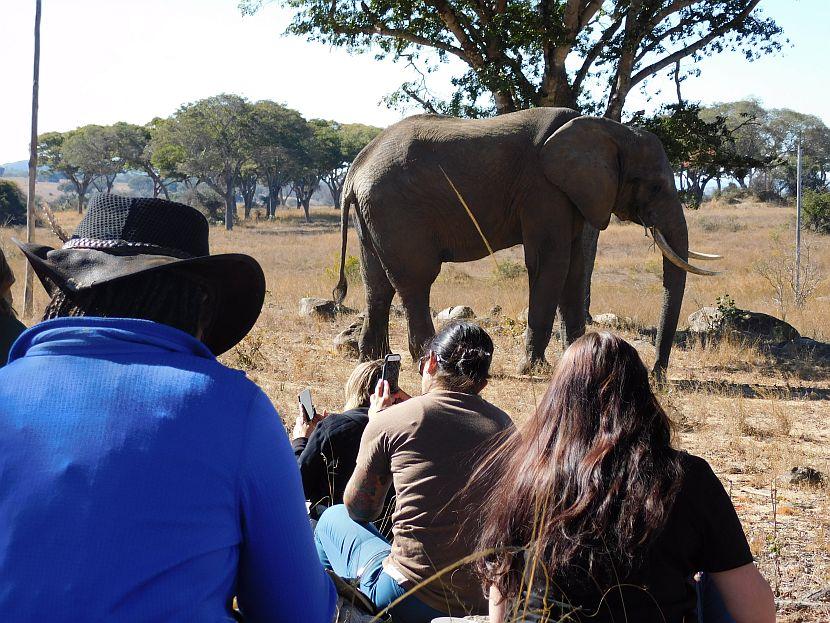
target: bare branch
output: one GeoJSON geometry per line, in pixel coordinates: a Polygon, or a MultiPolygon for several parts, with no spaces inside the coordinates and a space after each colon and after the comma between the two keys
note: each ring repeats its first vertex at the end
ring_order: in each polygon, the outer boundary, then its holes
{"type": "Polygon", "coordinates": [[[631,86],[673,64],[677,61],[698,51],[720,36],[741,25],[742,23],[755,8],[759,4],[760,0],[752,0],[748,6],[731,20],[719,27],[713,30],[706,36],[689,45],[642,69],[632,76],[630,83],[631,86]]]}

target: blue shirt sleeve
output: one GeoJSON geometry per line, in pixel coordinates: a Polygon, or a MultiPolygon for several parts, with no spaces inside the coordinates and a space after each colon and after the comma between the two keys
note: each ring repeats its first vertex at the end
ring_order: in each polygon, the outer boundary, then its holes
{"type": "Polygon", "coordinates": [[[240,492],[242,535],[237,592],[239,604],[248,622],[303,621],[310,623],[332,623],[336,600],[335,588],[319,562],[306,509],[296,460],[279,416],[264,393],[258,390],[250,408],[247,434],[242,450],[240,470],[240,492]]]}

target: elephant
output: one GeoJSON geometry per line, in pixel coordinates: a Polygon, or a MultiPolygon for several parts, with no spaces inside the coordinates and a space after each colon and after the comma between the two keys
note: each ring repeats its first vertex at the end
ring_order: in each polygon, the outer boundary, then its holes
{"type": "Polygon", "coordinates": [[[361,359],[375,359],[389,351],[388,330],[390,306],[396,291],[400,296],[408,319],[409,350],[415,360],[434,331],[430,308],[430,289],[444,262],[469,262],[486,256],[489,252],[523,244],[529,283],[529,300],[523,373],[548,365],[545,356],[557,309],[561,315],[566,346],[585,332],[585,247],[582,234],[586,224],[603,231],[613,215],[646,227],[663,253],[663,297],[653,373],[663,375],[666,371],[683,298],[687,273],[717,274],[691,265],[688,258],[715,259],[719,256],[689,252],[687,226],[668,159],[659,139],[651,133],[604,118],[587,116],[568,108],[534,108],[485,119],[464,119],[432,114],[410,116],[384,130],[357,155],[346,176],[341,201],[341,252],[339,281],[332,296],[340,304],[348,291],[344,271],[350,208],[354,205],[361,258],[361,271],[366,291],[366,312],[359,342],[361,359]]]}

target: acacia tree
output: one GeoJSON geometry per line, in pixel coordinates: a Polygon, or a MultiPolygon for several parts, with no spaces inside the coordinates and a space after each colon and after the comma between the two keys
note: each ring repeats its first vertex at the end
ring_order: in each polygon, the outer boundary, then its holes
{"type": "MultiPolygon", "coordinates": [[[[620,120],[628,92],[657,73],[674,70],[679,60],[696,59],[726,50],[740,50],[749,59],[780,48],[781,28],[758,9],[758,0],[487,0],[277,0],[296,11],[288,32],[314,40],[409,63],[420,72],[421,79],[404,83],[390,98],[391,103],[415,102],[428,111],[475,117],[539,106],[566,106],[620,120]],[[446,102],[431,94],[426,76],[439,65],[455,58],[467,67],[464,73],[453,78],[454,93],[446,102]]],[[[241,11],[254,14],[266,0],[240,0],[241,11]]]]}
{"type": "Polygon", "coordinates": [[[335,206],[340,206],[341,196],[347,170],[352,162],[363,148],[380,132],[381,128],[360,124],[341,124],[334,121],[312,120],[310,123],[314,128],[321,146],[322,153],[321,170],[321,179],[326,185],[330,192],[335,206]]]}
{"type": "MultiPolygon", "coordinates": [[[[94,161],[84,158],[82,150],[73,145],[75,135],[83,129],[79,129],[64,133],[56,132],[48,132],[38,136],[38,161],[44,165],[51,171],[66,177],[76,192],[78,204],[78,212],[82,213],[86,203],[86,196],[93,181],[97,174],[94,161]]],[[[82,145],[82,140],[77,142],[82,145]]]]}
{"type": "Polygon", "coordinates": [[[267,218],[273,218],[281,197],[280,189],[289,183],[292,171],[296,169],[302,146],[310,137],[311,131],[305,120],[297,111],[271,101],[264,100],[253,104],[250,119],[249,144],[250,158],[254,163],[259,177],[268,189],[267,218]]]}
{"type": "Polygon", "coordinates": [[[122,122],[118,122],[112,126],[115,137],[116,152],[124,162],[125,168],[137,169],[143,172],[152,180],[153,190],[153,197],[158,197],[161,193],[169,200],[168,186],[175,180],[166,179],[157,165],[153,164],[152,131],[159,120],[155,120],[144,126],[122,122]]]}
{"type": "Polygon", "coordinates": [[[187,177],[202,181],[225,199],[225,228],[231,231],[236,215],[236,189],[241,169],[248,157],[247,131],[250,127],[249,122],[251,106],[246,99],[235,95],[221,94],[182,106],[168,123],[161,124],[157,131],[156,144],[170,159],[169,164],[182,172],[187,177]]]}

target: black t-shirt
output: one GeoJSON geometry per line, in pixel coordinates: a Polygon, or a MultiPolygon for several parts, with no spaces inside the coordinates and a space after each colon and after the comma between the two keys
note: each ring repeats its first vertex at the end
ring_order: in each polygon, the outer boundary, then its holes
{"type": "Polygon", "coordinates": [[[641,623],[683,623],[695,621],[696,596],[693,577],[696,572],[718,572],[730,570],[752,562],[753,558],[742,527],[729,497],[719,480],[705,460],[681,452],[684,475],[681,486],[664,528],[644,554],[643,563],[612,586],[597,586],[584,568],[569,569],[568,573],[545,586],[539,581],[530,593],[522,595],[518,603],[508,604],[508,608],[517,607],[520,613],[527,607],[528,614],[522,620],[530,622],[553,622],[566,613],[571,612],[569,622],[614,623],[625,621],[641,623]],[[568,608],[559,607],[554,602],[570,604],[568,608]]]}
{"type": "MultiPolygon", "coordinates": [[[[321,504],[328,506],[343,503],[343,497],[346,486],[355,469],[360,442],[364,430],[369,421],[368,407],[362,407],[339,414],[331,414],[319,423],[308,439],[302,438],[297,439],[292,443],[301,474],[305,497],[314,506],[321,504]]],[[[387,519],[394,496],[394,490],[390,488],[383,515],[375,525],[385,537],[391,538],[391,524],[387,519]]]]}

